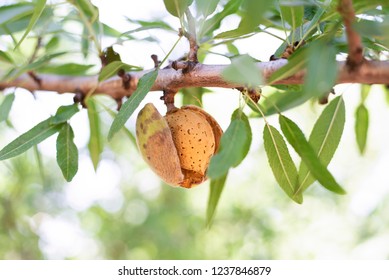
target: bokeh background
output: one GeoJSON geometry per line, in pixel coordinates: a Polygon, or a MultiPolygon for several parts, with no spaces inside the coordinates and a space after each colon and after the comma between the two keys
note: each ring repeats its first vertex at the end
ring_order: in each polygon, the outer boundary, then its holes
{"type": "MultiPolygon", "coordinates": [[[[370,111],[370,126],[366,153],[361,157],[356,144],[354,130],[354,113],[360,97],[360,85],[342,85],[336,87],[336,93],[344,96],[346,107],[346,124],[341,142],[329,168],[348,193],[340,196],[329,192],[316,183],[307,190],[303,205],[297,205],[288,198],[278,186],[269,167],[263,145],[262,134],[264,123],[262,119],[252,119],[253,140],[249,154],[240,166],[230,171],[212,227],[206,228],[205,217],[209,188],[209,181],[191,190],[168,187],[145,164],[132,141],[124,133],[120,133],[105,147],[103,158],[95,172],[87,150],[89,130],[86,110],[79,113],[71,120],[80,154],[79,171],[71,183],[64,180],[55,160],[55,137],[51,137],[36,148],[16,158],[0,162],[0,259],[389,259],[389,129],[387,122],[389,115],[388,94],[382,86],[373,86],[366,103],[370,111]]],[[[58,106],[72,103],[72,94],[59,95],[49,92],[37,92],[35,96],[25,90],[17,89],[15,102],[10,115],[13,128],[9,128],[6,123],[0,123],[0,143],[1,147],[42,120],[55,113],[58,106]]],[[[180,23],[165,12],[162,1],[137,1],[136,5],[131,1],[93,1],[99,8],[102,21],[124,32],[135,27],[122,16],[146,20],[163,19],[178,28],[180,23]]],[[[177,39],[177,34],[152,30],[138,34],[140,40],[114,46],[125,62],[147,68],[154,67],[149,55],[156,54],[162,59],[177,39]]],[[[223,129],[227,128],[232,111],[239,106],[239,92],[227,89],[212,89],[203,98],[203,107],[219,121],[223,129]]],[[[241,53],[247,53],[260,60],[267,60],[281,42],[273,37],[260,34],[236,43],[241,53]]],[[[312,101],[285,113],[300,125],[307,136],[323,107],[312,101]]],[[[164,113],[159,92],[151,92],[140,106],[151,101],[164,113]]],[[[187,49],[187,43],[183,39],[172,54],[171,59],[179,58],[187,49]]],[[[215,54],[208,57],[205,63],[230,63],[227,58],[215,54]]],[[[106,136],[112,119],[105,110],[101,110],[106,136]]],[[[98,101],[113,109],[117,106],[108,97],[100,96],[98,101]]],[[[232,15],[224,24],[226,29],[239,21],[232,15]]],[[[136,114],[125,125],[133,132],[136,114]]],[[[271,124],[277,126],[277,116],[267,118],[271,124]]],[[[107,47],[113,42],[102,40],[107,47]]],[[[68,26],[76,31],[80,27],[68,26]]],[[[0,37],[0,45],[6,43],[0,37]]]]}

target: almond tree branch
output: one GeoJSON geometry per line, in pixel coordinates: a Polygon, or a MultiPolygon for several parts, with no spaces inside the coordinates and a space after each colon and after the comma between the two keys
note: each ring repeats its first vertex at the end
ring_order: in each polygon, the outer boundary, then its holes
{"type": "MultiPolygon", "coordinates": [[[[117,76],[102,82],[98,83],[98,76],[93,76],[75,77],[55,75],[37,75],[41,81],[38,84],[29,74],[24,74],[11,81],[0,81],[0,90],[12,87],[18,87],[33,91],[40,90],[60,93],[72,93],[79,92],[86,94],[95,88],[92,94],[106,94],[117,100],[123,97],[131,95],[136,88],[140,77],[149,71],[140,71],[127,73],[130,78],[125,88],[121,78],[117,76]]],[[[227,81],[222,78],[222,73],[228,65],[209,65],[197,63],[191,72],[185,73],[181,70],[175,70],[171,68],[160,69],[158,75],[157,80],[150,91],[177,90],[188,87],[210,87],[231,88],[244,87],[244,85],[227,81]]],[[[389,61],[366,61],[357,69],[351,71],[345,62],[337,62],[338,66],[338,73],[337,84],[344,83],[387,84],[389,80],[389,61]]],[[[287,63],[287,59],[280,59],[275,61],[263,62],[257,63],[258,71],[260,71],[266,80],[276,71],[287,63]]],[[[304,84],[305,71],[303,70],[287,78],[275,82],[275,84],[304,84]]]]}
{"type": "Polygon", "coordinates": [[[339,12],[342,16],[345,27],[348,44],[348,55],[347,62],[351,70],[356,68],[364,62],[363,49],[360,35],[354,30],[352,25],[356,20],[355,12],[352,4],[352,0],[339,0],[339,4],[338,8],[339,12]]]}

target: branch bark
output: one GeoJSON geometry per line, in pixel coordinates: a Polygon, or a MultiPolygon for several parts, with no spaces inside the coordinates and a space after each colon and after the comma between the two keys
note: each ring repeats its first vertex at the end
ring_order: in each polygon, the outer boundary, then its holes
{"type": "Polygon", "coordinates": [[[364,62],[363,49],[360,35],[353,29],[352,25],[356,21],[355,12],[353,7],[352,0],[340,0],[339,3],[338,9],[343,19],[344,24],[348,43],[348,55],[347,62],[351,70],[355,69],[364,62]]]}
{"type": "MultiPolygon", "coordinates": [[[[94,94],[106,94],[115,99],[119,99],[126,96],[130,96],[135,90],[139,80],[147,71],[141,71],[128,73],[131,78],[126,88],[123,85],[123,80],[119,77],[113,77],[105,81],[98,83],[98,76],[79,77],[75,77],[55,75],[37,75],[41,81],[38,84],[29,74],[24,74],[12,81],[0,81],[0,89],[15,87],[23,88],[32,91],[40,90],[47,91],[53,91],[59,93],[70,93],[81,92],[85,94],[91,92],[94,94]]],[[[183,88],[190,87],[208,87],[231,88],[244,87],[244,85],[227,81],[222,78],[222,73],[228,65],[209,65],[197,63],[191,72],[185,73],[180,70],[175,70],[171,68],[167,68],[159,70],[157,80],[150,91],[162,91],[166,90],[173,91],[183,88]]],[[[365,61],[359,68],[354,71],[350,71],[345,62],[337,62],[339,71],[338,72],[337,84],[344,83],[387,84],[389,80],[389,61],[365,61]]],[[[276,71],[287,63],[287,59],[281,59],[274,61],[257,63],[258,69],[266,80],[276,71]]],[[[304,84],[305,71],[303,70],[287,78],[275,82],[275,84],[304,84]]]]}

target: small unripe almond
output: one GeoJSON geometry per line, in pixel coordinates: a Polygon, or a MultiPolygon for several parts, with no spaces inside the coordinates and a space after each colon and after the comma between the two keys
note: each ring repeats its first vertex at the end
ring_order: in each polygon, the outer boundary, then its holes
{"type": "Polygon", "coordinates": [[[217,151],[222,133],[222,130],[213,117],[200,108],[195,106],[185,106],[179,109],[174,109],[168,112],[164,118],[159,113],[153,105],[149,102],[140,112],[137,119],[136,130],[139,148],[146,161],[156,173],[167,183],[174,186],[180,186],[188,188],[201,183],[206,179],[206,172],[211,158],[217,151]]]}

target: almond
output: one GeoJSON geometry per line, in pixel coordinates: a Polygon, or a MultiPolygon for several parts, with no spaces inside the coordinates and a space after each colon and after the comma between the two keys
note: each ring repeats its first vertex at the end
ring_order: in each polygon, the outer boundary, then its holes
{"type": "Polygon", "coordinates": [[[139,148],[146,161],[152,168],[166,183],[176,186],[178,185],[186,188],[190,188],[201,183],[206,180],[206,173],[211,158],[217,151],[222,133],[222,131],[216,120],[202,109],[191,105],[169,111],[163,119],[153,105],[149,103],[140,112],[138,116],[136,128],[139,148]]]}

